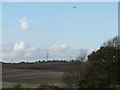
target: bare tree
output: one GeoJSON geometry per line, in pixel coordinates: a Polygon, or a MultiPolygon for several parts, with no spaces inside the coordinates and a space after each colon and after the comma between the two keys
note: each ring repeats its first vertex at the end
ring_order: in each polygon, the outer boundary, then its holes
{"type": "Polygon", "coordinates": [[[72,88],[79,88],[80,86],[79,87],[80,83],[80,82],[82,79],[82,74],[85,70],[85,62],[83,61],[85,61],[87,56],[87,52],[83,50],[83,51],[80,52],[80,55],[78,55],[75,61],[69,63],[69,65],[71,65],[67,72],[66,71],[63,77],[63,80],[67,87],[72,88]]]}
{"type": "Polygon", "coordinates": [[[107,46],[117,47],[119,43],[119,38],[117,36],[115,37],[114,38],[109,40],[105,42],[104,42],[102,46],[106,47],[107,46]]]}

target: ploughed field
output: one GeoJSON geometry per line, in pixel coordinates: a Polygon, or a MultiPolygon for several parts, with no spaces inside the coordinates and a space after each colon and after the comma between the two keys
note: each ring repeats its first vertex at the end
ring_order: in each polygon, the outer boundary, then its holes
{"type": "Polygon", "coordinates": [[[77,65],[76,64],[71,62],[72,63],[66,62],[45,62],[41,63],[24,63],[14,64],[10,64],[6,63],[2,64],[2,75],[3,83],[3,87],[9,87],[14,84],[16,83],[20,83],[32,86],[32,87],[36,87],[41,84],[61,84],[62,86],[63,82],[63,77],[64,73],[70,70],[72,66],[73,67],[77,65]]]}

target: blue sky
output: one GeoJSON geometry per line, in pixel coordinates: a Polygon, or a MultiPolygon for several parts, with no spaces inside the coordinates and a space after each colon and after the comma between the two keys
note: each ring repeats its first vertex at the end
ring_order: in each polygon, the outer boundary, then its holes
{"type": "MultiPolygon", "coordinates": [[[[97,49],[104,42],[107,40],[112,38],[118,34],[118,9],[117,2],[110,2],[112,3],[106,2],[101,3],[99,2],[85,2],[87,3],[80,2],[74,3],[76,2],[65,2],[67,3],[50,2],[42,3],[44,2],[35,3],[31,2],[33,3],[23,2],[25,3],[3,3],[2,10],[3,10],[2,15],[3,15],[2,19],[3,25],[3,33],[2,31],[3,37],[3,42],[8,44],[11,49],[13,49],[17,43],[16,47],[20,49],[20,47],[25,49],[27,47],[32,47],[46,50],[51,48],[56,50],[56,47],[57,51],[62,49],[58,49],[59,48],[64,48],[65,50],[69,48],[73,50],[84,49],[90,49],[88,50],[97,49]],[[73,6],[77,6],[74,9],[73,6]]],[[[9,51],[8,48],[7,46],[7,50],[9,51]]]]}

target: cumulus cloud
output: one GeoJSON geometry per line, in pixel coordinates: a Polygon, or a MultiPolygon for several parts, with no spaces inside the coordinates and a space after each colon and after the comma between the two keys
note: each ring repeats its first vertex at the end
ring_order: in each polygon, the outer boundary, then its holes
{"type": "Polygon", "coordinates": [[[25,52],[25,56],[24,54],[25,58],[31,59],[35,59],[38,60],[39,59],[43,59],[45,56],[47,52],[47,50],[46,49],[42,49],[36,47],[32,47],[28,48],[25,52]]]}
{"type": "Polygon", "coordinates": [[[26,51],[25,57],[34,57],[32,56],[36,54],[38,49],[35,47],[31,47],[33,48],[30,48],[27,50],[26,51]]]}
{"type": "Polygon", "coordinates": [[[67,52],[69,50],[69,46],[68,46],[65,44],[58,45],[54,44],[56,45],[50,47],[49,49],[49,53],[53,55],[57,54],[58,55],[62,53],[67,52]]]}
{"type": "Polygon", "coordinates": [[[26,17],[22,17],[19,21],[21,29],[24,31],[26,31],[30,29],[30,27],[28,21],[26,17]]]}
{"type": "Polygon", "coordinates": [[[24,53],[25,55],[25,50],[27,49],[27,45],[22,41],[21,41],[17,43],[16,43],[13,45],[9,45],[9,42],[7,47],[6,44],[4,47],[3,45],[3,50],[2,50],[0,59],[7,61],[13,60],[14,58],[14,60],[17,59],[15,60],[20,59],[18,60],[23,59],[24,53]],[[7,49],[5,48],[8,47],[7,49]],[[11,48],[12,48],[12,49],[11,50],[11,48]]]}
{"type": "Polygon", "coordinates": [[[76,49],[78,50],[73,50],[66,44],[55,45],[51,46],[47,49],[43,49],[36,47],[31,47],[23,41],[19,41],[21,42],[14,43],[14,45],[12,45],[12,49],[11,49],[7,51],[6,50],[0,53],[0,56],[2,56],[0,59],[4,61],[11,62],[11,60],[14,60],[15,62],[26,61],[31,61],[42,60],[46,60],[46,54],[49,53],[49,57],[47,58],[52,59],[65,59],[69,60],[71,59],[75,59],[75,58],[80,52],[80,50],[76,49]]]}
{"type": "Polygon", "coordinates": [[[15,43],[14,48],[13,46],[13,51],[17,52],[24,51],[27,47],[23,41],[18,42],[20,43],[15,43]]]}

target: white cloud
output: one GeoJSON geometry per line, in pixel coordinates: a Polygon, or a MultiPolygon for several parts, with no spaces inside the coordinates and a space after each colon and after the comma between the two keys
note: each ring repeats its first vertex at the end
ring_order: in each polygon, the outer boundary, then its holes
{"type": "Polygon", "coordinates": [[[34,53],[35,54],[37,50],[37,48],[33,47],[31,48],[30,48],[27,50],[26,51],[25,57],[33,57],[34,53]]]}
{"type": "Polygon", "coordinates": [[[36,47],[31,47],[23,41],[21,41],[17,43],[14,43],[14,45],[12,45],[11,49],[7,51],[6,50],[2,50],[4,51],[0,53],[0,57],[1,55],[0,59],[6,61],[11,62],[11,60],[15,60],[13,61],[18,62],[25,60],[23,61],[33,61],[46,59],[46,54],[49,53],[49,55],[48,59],[67,59],[67,60],[71,59],[75,59],[78,54],[79,54],[81,50],[76,49],[72,50],[67,44],[63,44],[57,45],[56,44],[52,46],[51,46],[47,49],[43,49],[36,47]]]}
{"type": "Polygon", "coordinates": [[[20,43],[15,43],[14,48],[13,46],[13,51],[17,52],[24,51],[27,47],[23,41],[18,42],[20,43]]]}
{"type": "Polygon", "coordinates": [[[24,17],[19,20],[20,26],[23,31],[26,31],[30,29],[30,27],[28,21],[26,17],[24,17]]]}
{"type": "Polygon", "coordinates": [[[43,58],[45,56],[46,50],[43,50],[39,48],[34,47],[30,47],[23,41],[19,41],[21,42],[14,43],[14,45],[12,45],[11,49],[12,47],[12,49],[5,51],[7,50],[2,50],[4,51],[0,52],[0,59],[4,61],[11,62],[11,60],[14,60],[16,62],[20,62],[22,60],[26,61],[27,60],[37,60],[41,58],[42,57],[43,58]]]}
{"type": "Polygon", "coordinates": [[[65,44],[58,45],[54,44],[56,45],[50,47],[49,49],[49,53],[53,55],[57,54],[58,55],[65,52],[69,50],[69,46],[68,46],[65,44]]]}
{"type": "Polygon", "coordinates": [[[41,56],[42,52],[41,51],[43,50],[35,47],[30,47],[32,48],[28,48],[25,52],[25,57],[28,58],[39,59],[41,56]]]}

